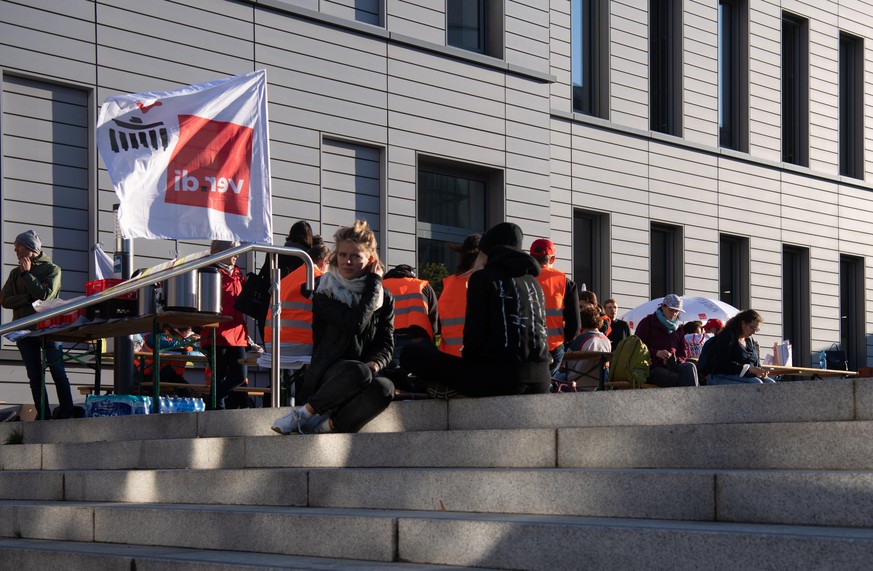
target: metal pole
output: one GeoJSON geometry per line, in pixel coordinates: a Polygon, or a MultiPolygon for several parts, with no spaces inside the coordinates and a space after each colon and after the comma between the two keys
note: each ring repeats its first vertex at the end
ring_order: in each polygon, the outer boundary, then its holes
{"type": "Polygon", "coordinates": [[[271,330],[272,336],[271,356],[272,366],[270,371],[271,385],[271,406],[277,409],[280,405],[280,382],[282,370],[280,367],[280,335],[281,325],[280,316],[281,312],[280,279],[280,271],[278,263],[278,254],[274,253],[268,253],[270,261],[271,290],[271,302],[272,322],[273,326],[271,330]]]}
{"type": "MultiPolygon", "coordinates": [[[[133,355],[133,344],[129,336],[114,337],[114,386],[115,394],[131,394],[133,387],[133,374],[134,370],[133,355]]],[[[130,279],[133,271],[133,247],[132,240],[123,238],[117,225],[118,205],[113,206],[116,218],[116,260],[120,259],[121,279],[126,280],[130,279]]]]}

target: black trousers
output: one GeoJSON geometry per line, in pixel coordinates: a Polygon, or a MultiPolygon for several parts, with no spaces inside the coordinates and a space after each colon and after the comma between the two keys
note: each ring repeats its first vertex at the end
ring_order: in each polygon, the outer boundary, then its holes
{"type": "Polygon", "coordinates": [[[386,409],[393,398],[394,386],[388,378],[374,375],[368,366],[360,361],[350,360],[340,360],[327,367],[322,376],[319,386],[309,398],[308,402],[318,414],[330,414],[335,432],[349,433],[358,432],[361,428],[386,409]]]}
{"type": "MultiPolygon", "coordinates": [[[[217,345],[216,350],[216,365],[211,367],[213,374],[212,382],[216,382],[216,409],[221,410],[228,408],[244,408],[247,404],[247,395],[240,395],[239,400],[234,400],[235,395],[234,390],[245,383],[247,376],[247,366],[239,363],[239,359],[246,359],[246,347],[232,347],[217,345]]],[[[206,346],[202,350],[207,356],[211,355],[210,347],[206,346]]]]}
{"type": "Polygon", "coordinates": [[[550,381],[549,363],[504,363],[466,359],[445,353],[424,345],[409,345],[401,355],[401,366],[416,376],[443,384],[464,396],[473,397],[549,393],[550,381]]]}

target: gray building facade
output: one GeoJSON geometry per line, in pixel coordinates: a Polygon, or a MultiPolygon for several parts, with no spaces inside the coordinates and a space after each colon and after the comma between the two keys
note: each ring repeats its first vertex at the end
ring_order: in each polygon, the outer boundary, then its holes
{"type": "MultiPolygon", "coordinates": [[[[114,94],[164,90],[259,69],[267,69],[275,243],[281,243],[292,223],[303,218],[328,239],[337,227],[365,217],[377,229],[381,252],[389,266],[437,261],[453,267],[445,246],[501,220],[517,221],[530,241],[549,236],[557,245],[560,268],[603,298],[616,297],[624,310],[669,292],[723,299],[740,308],[755,307],[766,319],[759,335],[762,348],[786,337],[795,344],[795,360],[809,365],[814,354],[836,342],[848,351],[852,367],[866,366],[873,355],[871,329],[873,209],[871,201],[873,86],[873,2],[862,0],[448,0],[1,0],[0,5],[0,194],[3,279],[14,266],[13,237],[34,227],[52,258],[64,268],[63,297],[80,296],[94,272],[89,249],[97,241],[114,250],[114,191],[94,145],[94,127],[101,102],[114,94]]],[[[14,346],[4,339],[0,348],[0,400],[28,403],[29,391],[14,346]]],[[[203,243],[135,240],[137,268],[204,248],[203,243]]]]}

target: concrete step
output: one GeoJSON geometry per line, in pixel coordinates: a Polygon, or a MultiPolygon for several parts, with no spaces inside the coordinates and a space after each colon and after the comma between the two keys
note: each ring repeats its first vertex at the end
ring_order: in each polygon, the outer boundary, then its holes
{"type": "Polygon", "coordinates": [[[379,571],[386,569],[393,571],[483,571],[482,567],[452,566],[442,566],[397,562],[376,562],[359,560],[264,554],[258,553],[115,544],[85,543],[62,541],[15,539],[0,539],[0,558],[5,569],[42,571],[46,569],[63,569],[67,571],[128,571],[135,569],[142,571],[195,571],[228,570],[286,571],[290,569],[301,571],[379,571]]]}
{"type": "Polygon", "coordinates": [[[39,539],[156,546],[156,553],[169,547],[198,550],[243,551],[248,553],[344,558],[384,563],[395,562],[530,570],[625,569],[838,569],[846,571],[868,569],[873,550],[873,529],[700,522],[445,512],[396,512],[307,508],[240,508],[203,506],[106,504],[87,507],[66,503],[62,505],[18,503],[11,515],[0,520],[0,536],[24,539],[39,539]]]}
{"type": "Polygon", "coordinates": [[[643,519],[719,521],[835,526],[873,527],[873,471],[791,471],[618,470],[576,469],[348,469],[172,470],[17,472],[0,473],[0,500],[13,501],[117,502],[151,504],[166,503],[397,510],[420,510],[632,518],[643,519]]]}
{"type": "MultiPolygon", "coordinates": [[[[641,426],[873,420],[873,379],[777,383],[759,386],[731,386],[537,395],[475,399],[405,401],[394,403],[361,431],[366,433],[485,429],[590,427],[599,426],[641,426]]],[[[19,423],[27,443],[92,442],[143,440],[174,438],[249,436],[271,435],[270,424],[285,411],[267,408],[197,413],[19,423]]]]}
{"type": "Polygon", "coordinates": [[[591,427],[552,429],[455,430],[317,435],[190,438],[0,446],[0,470],[62,470],[272,468],[323,467],[475,467],[518,468],[522,467],[759,469],[860,470],[873,469],[873,421],[841,421],[785,423],[591,427]]]}

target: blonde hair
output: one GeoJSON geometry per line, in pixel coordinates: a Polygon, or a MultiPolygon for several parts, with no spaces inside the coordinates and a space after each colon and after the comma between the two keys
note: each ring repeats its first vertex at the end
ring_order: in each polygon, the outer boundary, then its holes
{"type": "Polygon", "coordinates": [[[337,249],[341,241],[348,241],[363,246],[368,253],[374,257],[378,262],[377,242],[374,233],[365,220],[356,220],[353,226],[339,227],[334,234],[334,241],[335,249],[330,255],[329,264],[335,267],[338,265],[337,258],[337,249]]]}

